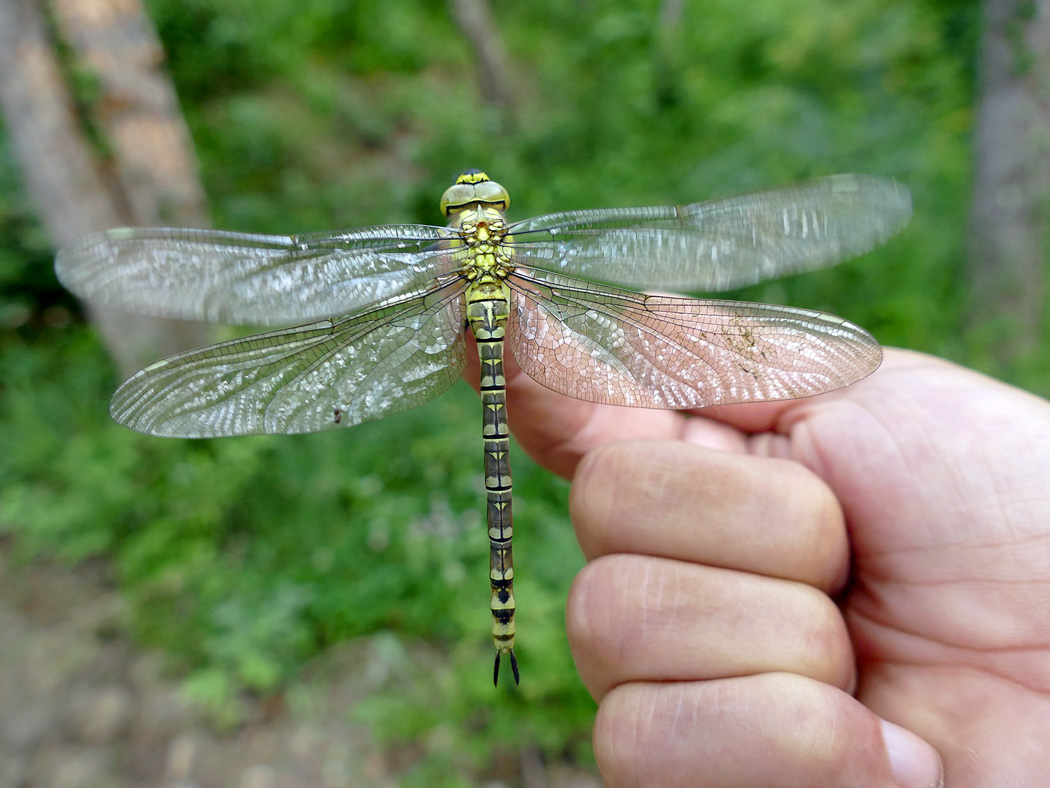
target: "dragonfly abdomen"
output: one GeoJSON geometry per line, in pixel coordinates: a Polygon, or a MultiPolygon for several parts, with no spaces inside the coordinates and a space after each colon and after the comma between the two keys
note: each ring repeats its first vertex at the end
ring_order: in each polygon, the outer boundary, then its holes
{"type": "Polygon", "coordinates": [[[467,322],[477,342],[480,364],[480,390],[483,406],[483,425],[487,526],[490,545],[490,566],[492,631],[495,648],[494,681],[498,683],[500,660],[504,655],[509,658],[516,684],[520,678],[513,649],[515,634],[515,603],[513,591],[512,518],[512,486],[509,456],[509,432],[506,410],[506,386],[504,368],[504,342],[510,307],[509,290],[505,283],[487,278],[472,285],[467,294],[467,322]]]}

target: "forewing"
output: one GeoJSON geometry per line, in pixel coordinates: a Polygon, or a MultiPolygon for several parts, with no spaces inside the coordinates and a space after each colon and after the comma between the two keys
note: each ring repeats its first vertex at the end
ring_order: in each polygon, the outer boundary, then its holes
{"type": "Polygon", "coordinates": [[[59,251],[55,266],[60,281],[73,293],[92,302],[159,317],[212,321],[230,324],[285,325],[351,312],[422,288],[449,268],[448,254],[433,244],[455,237],[447,228],[418,225],[401,225],[298,236],[257,235],[211,230],[164,228],[120,228],[90,235],[59,251]]]}
{"type": "Polygon", "coordinates": [[[840,175],[725,199],[675,206],[563,212],[545,215],[511,226],[522,263],[557,273],[634,288],[652,288],[682,291],[716,291],[734,288],[785,275],[824,267],[868,251],[903,228],[912,216],[909,190],[891,179],[857,175],[840,175]]]}
{"type": "Polygon", "coordinates": [[[251,434],[298,433],[327,430],[377,419],[417,406],[445,391],[461,376],[465,361],[462,283],[431,293],[362,313],[217,344],[160,361],[137,373],[119,388],[111,402],[111,414],[117,422],[137,431],[161,436],[193,438],[251,434]]]}
{"type": "Polygon", "coordinates": [[[531,377],[550,389],[577,399],[608,404],[673,409],[807,397],[847,386],[877,369],[882,355],[877,341],[860,327],[834,316],[813,311],[760,304],[645,295],[598,286],[536,271],[511,277],[514,299],[509,340],[518,365],[531,377]]]}

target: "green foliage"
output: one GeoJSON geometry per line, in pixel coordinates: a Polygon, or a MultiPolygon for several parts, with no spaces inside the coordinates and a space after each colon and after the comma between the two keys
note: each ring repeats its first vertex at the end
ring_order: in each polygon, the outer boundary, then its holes
{"type": "MultiPolygon", "coordinates": [[[[916,217],[906,234],[864,260],[828,272],[749,288],[741,297],[833,311],[861,323],[882,340],[973,362],[974,335],[961,331],[976,4],[930,0],[908,4],[713,0],[682,4],[681,19],[662,21],[658,0],[491,2],[516,75],[516,105],[505,111],[482,101],[472,51],[441,4],[389,0],[149,0],[199,153],[216,226],[248,231],[293,232],[407,221],[440,222],[436,201],[453,176],[469,166],[483,167],[512,191],[514,218],[560,209],[690,201],[843,170],[894,175],[913,189],[916,217]]],[[[367,637],[394,674],[352,710],[385,739],[419,738],[428,756],[407,784],[460,786],[494,760],[538,743],[548,755],[585,757],[593,705],[579,686],[565,642],[562,613],[568,584],[582,561],[567,518],[566,487],[515,453],[519,624],[523,685],[492,692],[477,400],[463,386],[423,409],[336,434],[185,442],[136,436],[109,423],[104,404],[117,382],[96,343],[84,328],[48,329],[47,310],[72,303],[56,292],[43,240],[19,192],[7,148],[0,146],[0,419],[0,529],[17,534],[19,550],[76,558],[105,552],[118,566],[134,629],[145,643],[160,647],[188,672],[188,692],[223,722],[236,724],[240,696],[283,688],[321,648],[367,637]]],[[[1050,392],[1045,363],[1014,371],[1029,387],[1050,392]]]]}
{"type": "Polygon", "coordinates": [[[489,745],[512,749],[515,729],[557,753],[581,744],[591,705],[574,677],[563,628],[563,606],[569,580],[583,563],[566,518],[567,487],[516,454],[520,627],[527,634],[518,653],[528,677],[524,687],[493,706],[487,582],[488,551],[479,507],[483,494],[477,400],[465,385],[420,410],[334,434],[199,441],[159,440],[129,432],[109,422],[104,404],[116,384],[102,351],[85,328],[45,331],[30,344],[9,333],[1,359],[0,522],[24,556],[47,552],[72,561],[102,552],[114,556],[129,605],[132,627],[144,643],[160,647],[188,673],[187,692],[221,724],[237,724],[241,692],[275,692],[320,648],[375,632],[394,631],[407,642],[427,640],[448,650],[425,683],[418,678],[388,687],[355,710],[387,737],[425,732],[438,743],[435,764],[464,747],[480,765],[489,745]],[[446,741],[430,729],[458,731],[464,725],[469,732],[446,741]]]}
{"type": "Polygon", "coordinates": [[[62,305],[72,304],[72,298],[61,292],[50,264],[53,254],[50,245],[22,191],[16,163],[8,139],[0,133],[0,246],[0,329],[21,326],[37,315],[54,322],[61,319],[62,305]],[[47,305],[58,306],[44,316],[47,305]]]}
{"type": "Polygon", "coordinates": [[[977,3],[917,3],[893,8],[872,0],[842,5],[825,0],[683,3],[680,20],[662,22],[660,2],[578,4],[564,0],[525,5],[494,2],[501,38],[511,55],[518,89],[516,106],[506,114],[480,101],[470,48],[439,5],[410,2],[359,1],[178,3],[154,0],[150,6],[171,57],[171,67],[196,138],[219,227],[282,232],[406,221],[440,222],[434,203],[452,177],[467,166],[481,166],[511,189],[515,217],[549,210],[701,199],[832,172],[859,171],[894,175],[912,187],[917,208],[915,222],[904,238],[865,262],[820,275],[751,289],[741,295],[838,311],[866,325],[886,341],[965,359],[968,343],[956,330],[961,320],[963,231],[969,182],[970,97],[977,3]]]}

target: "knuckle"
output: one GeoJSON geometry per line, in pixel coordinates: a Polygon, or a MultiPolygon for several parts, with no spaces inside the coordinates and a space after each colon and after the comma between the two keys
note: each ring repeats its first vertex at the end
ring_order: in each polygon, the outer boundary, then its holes
{"type": "Polygon", "coordinates": [[[625,651],[631,648],[639,635],[646,630],[644,620],[651,614],[643,598],[634,590],[639,588],[639,572],[645,572],[646,557],[615,554],[601,557],[588,563],[577,576],[569,592],[566,613],[566,626],[573,651],[595,663],[613,666],[623,661],[625,651]]]}

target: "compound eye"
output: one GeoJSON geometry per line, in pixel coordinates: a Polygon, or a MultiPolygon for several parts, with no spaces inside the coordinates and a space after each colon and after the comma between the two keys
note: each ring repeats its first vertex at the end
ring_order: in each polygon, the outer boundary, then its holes
{"type": "MultiPolygon", "coordinates": [[[[443,215],[448,216],[470,204],[477,203],[498,206],[505,211],[509,205],[509,195],[505,188],[499,184],[487,179],[475,182],[463,182],[465,175],[444,193],[440,205],[443,215]]],[[[477,175],[484,176],[483,172],[477,175]]]]}
{"type": "Polygon", "coordinates": [[[505,211],[509,206],[509,195],[507,191],[503,186],[496,182],[490,180],[475,184],[476,199],[487,204],[501,204],[505,211]]]}
{"type": "Polygon", "coordinates": [[[441,199],[440,208],[443,215],[447,216],[454,210],[476,201],[478,199],[475,194],[475,186],[471,184],[455,184],[445,191],[441,199]]]}

